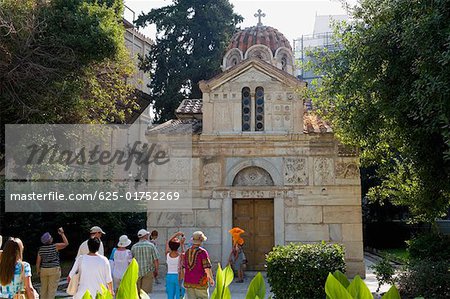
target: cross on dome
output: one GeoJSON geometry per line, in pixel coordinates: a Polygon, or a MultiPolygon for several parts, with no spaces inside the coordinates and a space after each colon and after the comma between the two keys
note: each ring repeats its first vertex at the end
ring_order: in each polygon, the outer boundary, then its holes
{"type": "Polygon", "coordinates": [[[257,13],[254,14],[254,17],[258,17],[258,21],[257,26],[261,26],[263,25],[261,21],[261,17],[266,17],[266,14],[261,12],[263,11],[260,9],[258,9],[257,13]]]}

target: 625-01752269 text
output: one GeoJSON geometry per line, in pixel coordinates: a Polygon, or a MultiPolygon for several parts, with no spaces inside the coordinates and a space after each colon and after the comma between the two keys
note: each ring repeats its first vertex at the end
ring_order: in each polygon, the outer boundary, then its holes
{"type": "Polygon", "coordinates": [[[26,193],[11,193],[9,197],[10,201],[94,201],[98,200],[103,201],[115,201],[120,199],[124,199],[128,201],[176,201],[180,199],[180,192],[164,191],[139,191],[122,193],[117,191],[97,191],[90,193],[72,193],[66,194],[59,192],[50,191],[45,193],[38,193],[34,192],[26,193]]]}

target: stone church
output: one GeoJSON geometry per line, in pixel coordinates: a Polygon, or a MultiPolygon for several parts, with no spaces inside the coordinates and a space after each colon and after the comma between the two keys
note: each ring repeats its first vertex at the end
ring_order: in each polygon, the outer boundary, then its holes
{"type": "Polygon", "coordinates": [[[204,245],[210,254],[213,264],[226,264],[232,245],[231,236],[228,232],[234,225],[244,229],[244,248],[248,261],[248,270],[264,270],[265,255],[275,246],[295,242],[307,243],[324,241],[344,244],[348,275],[364,274],[360,179],[356,152],[339,144],[329,125],[316,116],[302,96],[302,89],[306,88],[306,84],[295,76],[294,56],[290,43],[277,29],[263,25],[259,22],[257,26],[247,28],[235,34],[223,59],[222,72],[213,78],[207,78],[199,84],[203,94],[202,99],[185,99],[176,111],[177,118],[152,128],[152,132],[163,133],[175,131],[184,124],[192,124],[193,170],[197,182],[193,187],[193,212],[164,212],[148,211],[148,229],[159,231],[161,245],[174,231],[181,230],[189,235],[196,230],[203,230],[208,238],[204,245]]]}

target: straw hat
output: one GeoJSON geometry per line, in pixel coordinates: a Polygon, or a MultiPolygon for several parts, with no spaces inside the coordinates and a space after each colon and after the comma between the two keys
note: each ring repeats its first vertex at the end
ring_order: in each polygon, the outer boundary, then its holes
{"type": "Polygon", "coordinates": [[[202,231],[195,231],[192,236],[193,243],[196,244],[200,244],[208,239],[202,231]]]}

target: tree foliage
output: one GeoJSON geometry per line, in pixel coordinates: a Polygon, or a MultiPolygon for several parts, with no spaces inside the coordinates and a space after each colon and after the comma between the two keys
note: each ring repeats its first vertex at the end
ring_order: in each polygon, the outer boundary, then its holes
{"type": "Polygon", "coordinates": [[[0,108],[2,125],[6,123],[65,123],[116,122],[123,120],[126,109],[133,109],[131,93],[135,90],[123,79],[132,74],[133,66],[124,44],[124,28],[122,24],[122,0],[55,0],[45,1],[23,0],[0,0],[0,108]]]}
{"type": "Polygon", "coordinates": [[[449,209],[450,186],[450,0],[427,1],[393,0],[363,0],[351,10],[353,21],[339,25],[337,31],[336,51],[316,52],[317,71],[324,74],[315,92],[315,100],[322,113],[332,124],[337,135],[344,143],[361,147],[362,161],[367,165],[376,165],[381,184],[369,192],[370,198],[389,199],[398,204],[408,205],[416,220],[432,220],[444,214],[449,209]]]}
{"type": "Polygon", "coordinates": [[[149,52],[142,60],[142,69],[150,73],[152,80],[150,84],[151,94],[153,98],[155,113],[158,121],[164,121],[172,118],[175,110],[183,98],[201,98],[201,92],[197,84],[200,80],[209,79],[220,72],[220,66],[227,44],[235,30],[236,26],[243,18],[233,12],[233,7],[228,0],[173,0],[173,4],[157,9],[153,9],[147,14],[141,14],[137,20],[137,26],[144,26],[155,23],[157,31],[156,41],[151,47],[149,52]]]}

